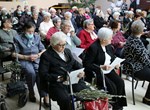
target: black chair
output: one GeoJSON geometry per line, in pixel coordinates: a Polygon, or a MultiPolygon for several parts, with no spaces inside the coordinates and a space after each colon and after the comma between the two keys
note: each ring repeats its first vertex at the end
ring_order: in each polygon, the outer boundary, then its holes
{"type": "Polygon", "coordinates": [[[7,61],[11,61],[11,58],[7,58],[5,59],[0,59],[0,75],[2,75],[2,81],[4,81],[4,74],[8,72],[8,71],[5,70],[4,67],[3,63],[7,61]]]}
{"type": "MultiPolygon", "coordinates": [[[[128,75],[132,77],[132,93],[133,105],[135,105],[135,100],[134,89],[136,89],[138,82],[139,81],[143,81],[142,88],[144,86],[145,80],[140,80],[140,79],[135,77],[134,75],[133,66],[130,62],[125,62],[127,61],[123,62],[122,66],[121,66],[122,68],[125,64],[127,66],[128,70],[129,71],[124,72],[127,73],[127,75],[128,75]],[[136,81],[135,88],[134,86],[134,82],[136,81]]],[[[121,72],[124,73],[123,71],[122,72],[123,68],[122,70],[121,68],[121,72]]]]}

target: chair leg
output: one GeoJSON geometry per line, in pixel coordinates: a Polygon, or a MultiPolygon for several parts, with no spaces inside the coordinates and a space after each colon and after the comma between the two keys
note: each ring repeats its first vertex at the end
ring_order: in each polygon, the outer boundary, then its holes
{"type": "Polygon", "coordinates": [[[144,79],[142,86],[143,87],[144,87],[145,81],[144,79]]]}
{"type": "Polygon", "coordinates": [[[134,78],[132,78],[132,95],[133,101],[133,105],[135,105],[135,101],[134,90],[134,78]]]}
{"type": "Polygon", "coordinates": [[[41,102],[42,97],[40,95],[40,100],[39,104],[40,102],[39,106],[39,110],[41,110],[42,100],[41,102]]]}
{"type": "Polygon", "coordinates": [[[4,74],[2,72],[1,76],[2,74],[2,81],[4,81],[4,74]]]}
{"type": "Polygon", "coordinates": [[[137,88],[138,80],[136,80],[135,89],[137,88]]]}
{"type": "Polygon", "coordinates": [[[51,100],[49,96],[49,110],[51,110],[51,100]]]}

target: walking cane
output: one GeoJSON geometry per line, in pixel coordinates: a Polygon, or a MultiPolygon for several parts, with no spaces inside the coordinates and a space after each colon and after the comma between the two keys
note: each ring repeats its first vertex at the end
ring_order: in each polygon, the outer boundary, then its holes
{"type": "Polygon", "coordinates": [[[72,105],[72,110],[75,110],[74,98],[72,86],[71,81],[69,74],[69,72],[65,69],[62,67],[60,67],[63,71],[67,73],[66,75],[68,76],[69,80],[69,84],[71,97],[72,105]]]}
{"type": "Polygon", "coordinates": [[[92,65],[99,69],[100,72],[103,80],[103,83],[104,91],[108,91],[107,90],[105,79],[105,76],[100,67],[101,66],[99,66],[95,64],[92,65]]]}

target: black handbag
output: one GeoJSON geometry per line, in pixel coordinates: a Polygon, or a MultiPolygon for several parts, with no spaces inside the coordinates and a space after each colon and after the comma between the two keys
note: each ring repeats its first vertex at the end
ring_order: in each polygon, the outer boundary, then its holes
{"type": "Polygon", "coordinates": [[[6,88],[7,90],[7,96],[9,97],[14,96],[21,93],[26,93],[27,88],[24,82],[22,81],[18,81],[16,82],[12,82],[8,83],[6,88]]]}

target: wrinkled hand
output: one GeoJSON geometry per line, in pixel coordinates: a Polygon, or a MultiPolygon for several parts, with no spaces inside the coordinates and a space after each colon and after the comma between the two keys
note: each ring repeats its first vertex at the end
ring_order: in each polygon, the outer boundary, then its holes
{"type": "Polygon", "coordinates": [[[75,36],[75,32],[73,31],[71,31],[70,34],[71,37],[74,37],[75,36]]]}
{"type": "Polygon", "coordinates": [[[119,44],[122,48],[125,44],[125,42],[119,42],[119,44]]]}
{"type": "Polygon", "coordinates": [[[119,64],[114,67],[117,69],[119,69],[120,65],[121,64],[119,64]]]}
{"type": "Polygon", "coordinates": [[[12,50],[10,48],[6,48],[2,51],[6,52],[10,52],[12,50]]]}
{"type": "Polygon", "coordinates": [[[80,72],[77,77],[80,79],[84,77],[85,75],[85,73],[84,72],[80,72]]]}
{"type": "Polygon", "coordinates": [[[58,82],[63,82],[64,80],[65,79],[61,76],[58,76],[57,81],[58,82]]]}
{"type": "Polygon", "coordinates": [[[104,70],[110,70],[112,67],[108,65],[101,65],[100,68],[102,68],[104,70]]]}
{"type": "Polygon", "coordinates": [[[35,55],[30,55],[30,61],[34,61],[39,57],[36,53],[35,55]]]}

